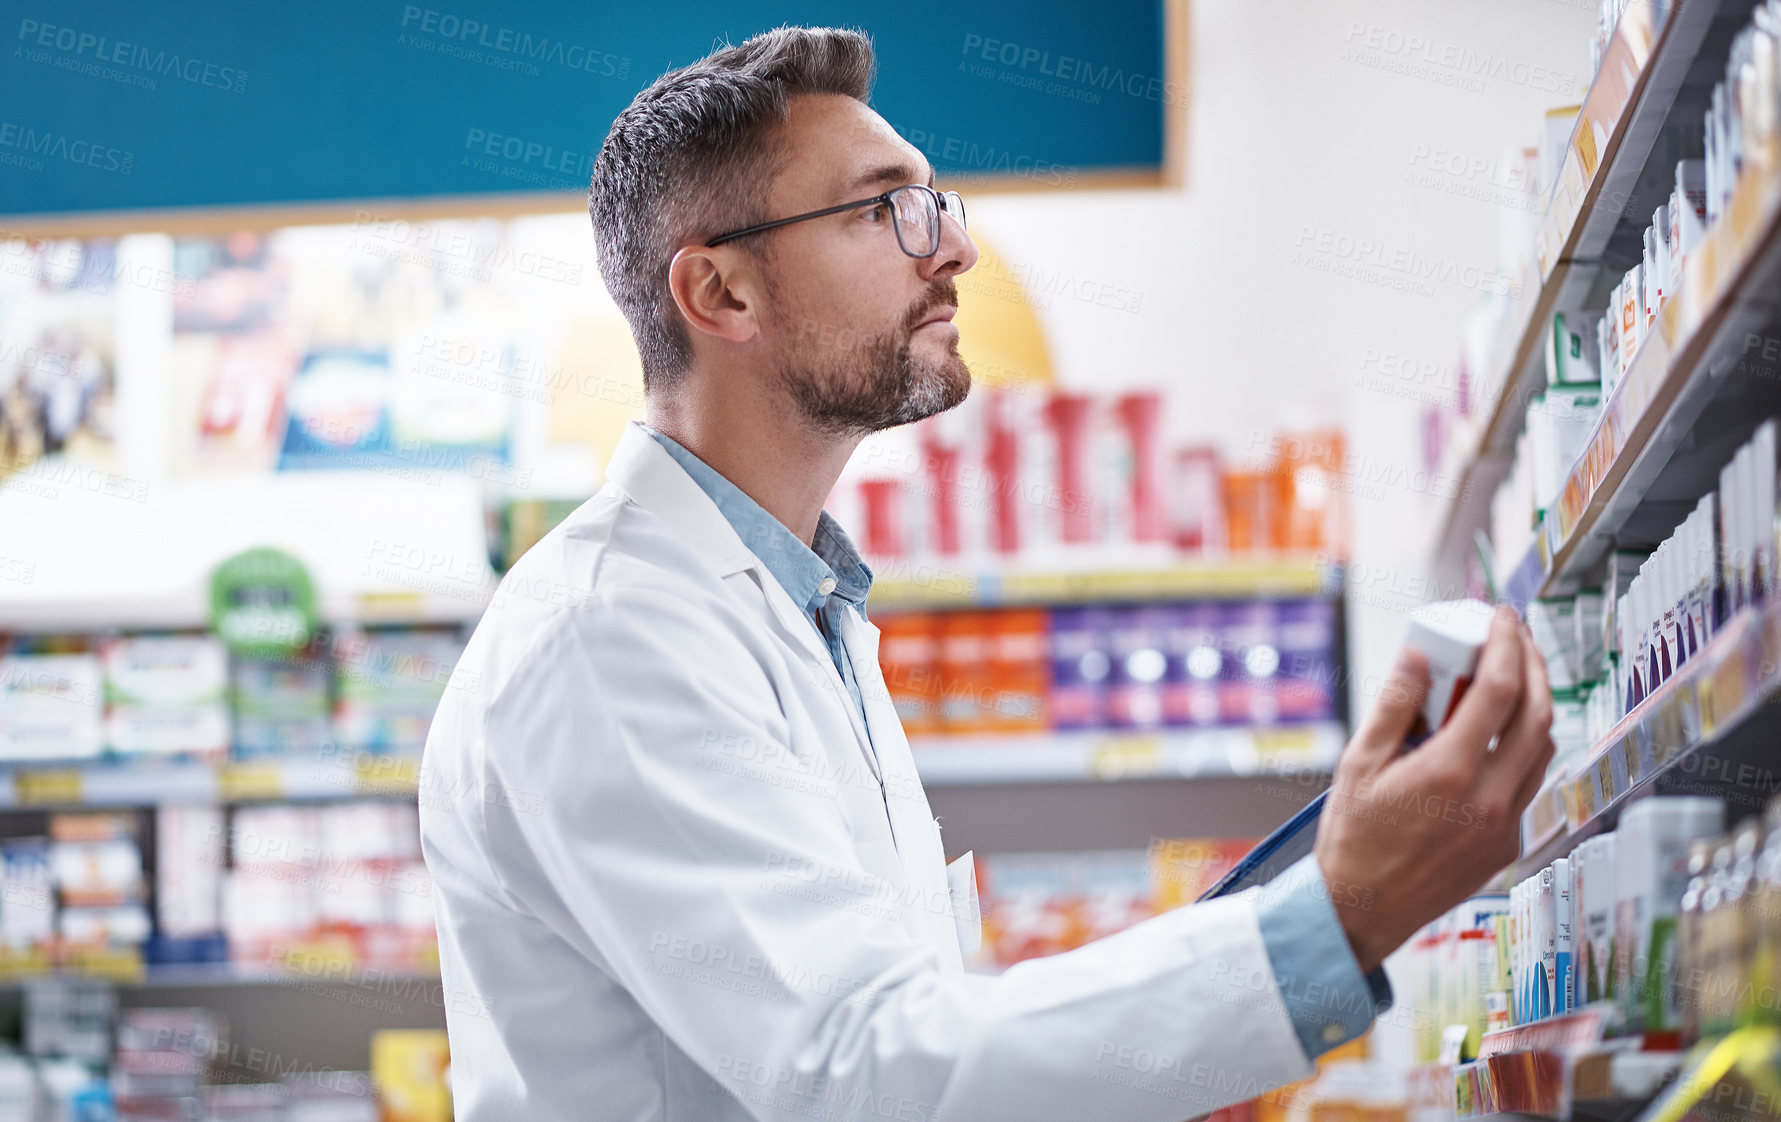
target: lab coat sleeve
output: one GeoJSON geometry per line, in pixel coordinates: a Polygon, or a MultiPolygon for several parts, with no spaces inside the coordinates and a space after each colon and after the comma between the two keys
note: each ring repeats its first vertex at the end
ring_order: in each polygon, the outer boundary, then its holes
{"type": "Polygon", "coordinates": [[[504,888],[624,987],[680,1050],[736,1095],[757,1119],[863,1116],[926,1122],[1113,1118],[1175,1122],[1308,1075],[1310,1068],[1278,994],[1251,900],[1240,897],[1171,912],[1074,952],[1018,965],[999,977],[941,972],[935,952],[894,917],[895,901],[861,865],[845,811],[821,785],[801,781],[797,766],[735,767],[738,757],[789,760],[788,725],[768,669],[777,656],[721,598],[690,599],[677,587],[604,596],[545,631],[486,711],[486,780],[539,797],[481,807],[493,862],[504,888]]]}

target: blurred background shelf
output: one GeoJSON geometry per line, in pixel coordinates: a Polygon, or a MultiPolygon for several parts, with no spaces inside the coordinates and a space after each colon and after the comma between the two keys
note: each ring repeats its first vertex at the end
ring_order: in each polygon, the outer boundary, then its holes
{"type": "Polygon", "coordinates": [[[30,581],[0,581],[0,632],[91,631],[205,628],[210,618],[209,573],[220,561],[250,548],[273,546],[301,558],[315,581],[320,617],[327,622],[456,623],[479,619],[495,586],[484,522],[484,494],[478,481],[459,476],[408,478],[387,472],[340,471],[149,482],[126,479],[94,488],[48,483],[26,471],[0,485],[0,522],[9,541],[31,542],[34,562],[30,581]]]}
{"type": "Polygon", "coordinates": [[[380,755],[344,752],[254,761],[207,763],[172,760],[95,761],[66,765],[17,765],[0,772],[0,810],[138,807],[172,804],[341,799],[372,795],[415,796],[421,761],[416,755],[380,755]]]}
{"type": "Polygon", "coordinates": [[[970,785],[1096,781],[1125,781],[1161,778],[1247,778],[1294,771],[1329,772],[1345,741],[1345,729],[1337,722],[1258,728],[1227,728],[1141,732],[1044,733],[1021,736],[939,736],[914,739],[911,746],[922,781],[929,785],[970,785]]]}
{"type": "Polygon", "coordinates": [[[876,576],[870,599],[872,609],[979,607],[1177,599],[1254,598],[1333,595],[1341,590],[1341,567],[1323,556],[1265,555],[1208,559],[1204,561],[1119,569],[1085,569],[1077,571],[974,572],[931,566],[897,564],[876,576]]]}

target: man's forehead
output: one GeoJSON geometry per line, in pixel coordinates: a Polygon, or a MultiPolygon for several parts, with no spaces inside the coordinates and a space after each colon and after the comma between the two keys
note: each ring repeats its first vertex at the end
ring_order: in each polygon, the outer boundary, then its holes
{"type": "Polygon", "coordinates": [[[784,137],[788,151],[776,188],[788,198],[794,191],[801,200],[822,199],[838,202],[913,182],[931,184],[934,172],[921,152],[899,135],[880,115],[855,99],[837,95],[805,95],[791,99],[784,137]]]}

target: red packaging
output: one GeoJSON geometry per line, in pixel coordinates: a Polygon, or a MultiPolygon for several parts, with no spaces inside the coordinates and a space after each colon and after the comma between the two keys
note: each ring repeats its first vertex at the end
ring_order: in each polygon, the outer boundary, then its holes
{"type": "Polygon", "coordinates": [[[1125,394],[1118,398],[1114,409],[1130,455],[1130,470],[1126,500],[1130,513],[1127,523],[1133,540],[1139,542],[1160,542],[1167,539],[1169,528],[1168,506],[1165,500],[1166,466],[1161,435],[1163,397],[1157,390],[1125,394]]]}
{"type": "Polygon", "coordinates": [[[988,639],[993,702],[987,720],[996,730],[1011,732],[1042,730],[1049,726],[1048,704],[1049,682],[1049,615],[1044,609],[1016,609],[988,613],[990,628],[988,639]]]}
{"type": "Polygon", "coordinates": [[[1179,548],[1188,551],[1222,553],[1228,545],[1224,471],[1218,451],[1213,446],[1198,446],[1180,449],[1175,455],[1175,477],[1170,491],[1174,540],[1179,548]]]}
{"type": "Polygon", "coordinates": [[[903,497],[901,479],[863,479],[859,484],[864,508],[865,529],[863,551],[868,556],[881,559],[907,557],[908,544],[902,509],[903,497]]]}
{"type": "Polygon", "coordinates": [[[1049,400],[1045,412],[1055,444],[1054,483],[1058,500],[1058,540],[1070,544],[1091,543],[1095,538],[1094,497],[1089,482],[1089,442],[1094,398],[1087,395],[1056,393],[1049,400]]]}
{"type": "Polygon", "coordinates": [[[978,733],[993,727],[990,717],[994,684],[989,675],[988,657],[989,613],[974,611],[955,611],[941,614],[938,632],[938,716],[941,730],[949,734],[978,733]]]}
{"type": "Polygon", "coordinates": [[[1013,415],[1013,400],[1010,394],[987,393],[984,400],[985,436],[984,464],[988,503],[988,536],[991,548],[998,554],[1009,555],[1020,551],[1023,539],[1020,511],[1020,436],[1013,415]]]}
{"type": "Polygon", "coordinates": [[[907,736],[929,735],[939,731],[937,654],[938,650],[938,618],[928,612],[887,615],[875,621],[880,631],[879,660],[889,695],[907,736]]]}

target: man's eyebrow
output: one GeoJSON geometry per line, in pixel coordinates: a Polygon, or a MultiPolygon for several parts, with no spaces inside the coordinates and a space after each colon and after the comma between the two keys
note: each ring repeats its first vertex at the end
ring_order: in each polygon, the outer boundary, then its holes
{"type": "MultiPolygon", "coordinates": [[[[920,181],[921,177],[912,164],[896,163],[875,167],[858,176],[850,182],[846,190],[850,194],[854,191],[881,184],[892,185],[901,185],[920,181]]],[[[934,173],[931,166],[926,176],[926,183],[931,187],[934,181],[934,173]]]]}

